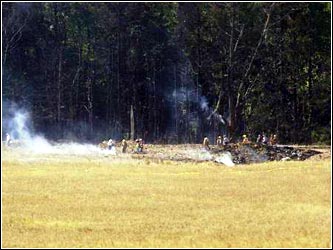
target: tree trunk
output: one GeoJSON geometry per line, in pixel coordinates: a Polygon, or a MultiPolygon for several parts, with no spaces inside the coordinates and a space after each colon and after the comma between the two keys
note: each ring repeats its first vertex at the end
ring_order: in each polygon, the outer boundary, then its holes
{"type": "Polygon", "coordinates": [[[229,131],[229,136],[234,137],[236,122],[235,116],[236,116],[232,90],[231,91],[231,87],[233,84],[233,57],[234,49],[233,51],[234,45],[234,41],[233,43],[234,37],[234,23],[235,11],[233,3],[231,3],[232,9],[232,14],[230,24],[231,29],[230,34],[229,45],[229,49],[228,70],[228,79],[227,84],[228,102],[228,106],[230,118],[228,129],[229,131]]]}
{"type": "Polygon", "coordinates": [[[307,113],[308,113],[306,121],[306,126],[311,129],[312,117],[313,113],[312,108],[312,101],[313,95],[312,91],[313,85],[313,63],[312,59],[313,55],[313,39],[311,36],[311,42],[309,52],[308,58],[309,56],[308,63],[308,91],[306,98],[308,99],[306,100],[307,106],[307,113]]]}
{"type": "MultiPolygon", "coordinates": [[[[112,95],[113,77],[113,66],[114,64],[113,51],[111,47],[111,45],[108,46],[110,46],[109,53],[109,64],[108,81],[107,94],[107,98],[106,117],[108,130],[111,130],[112,118],[112,109],[114,109],[113,106],[112,99],[112,95]]],[[[108,131],[111,132],[113,131],[108,131]]]]}
{"type": "Polygon", "coordinates": [[[153,107],[154,119],[153,117],[154,121],[154,138],[158,137],[157,136],[157,108],[156,91],[156,70],[155,65],[154,63],[153,72],[153,107]]]}
{"type": "Polygon", "coordinates": [[[174,104],[175,120],[174,118],[175,122],[175,134],[177,137],[178,139],[178,120],[177,103],[177,66],[175,63],[174,68],[174,104]]]}
{"type": "Polygon", "coordinates": [[[134,114],[133,105],[131,105],[130,116],[130,125],[131,129],[130,136],[131,140],[133,141],[135,137],[135,131],[134,114]]]}
{"type": "Polygon", "coordinates": [[[312,55],[310,55],[309,61],[308,78],[309,85],[308,88],[307,102],[308,110],[308,116],[307,123],[309,126],[312,122],[312,103],[311,103],[313,92],[312,94],[313,82],[313,70],[312,59],[312,55]]]}
{"type": "MultiPolygon", "coordinates": [[[[117,18],[118,16],[118,23],[117,42],[117,82],[117,98],[116,96],[117,102],[116,108],[119,112],[121,108],[120,101],[120,97],[121,93],[120,88],[120,65],[121,59],[120,61],[121,55],[121,32],[120,27],[121,29],[120,22],[120,11],[118,7],[117,18]]],[[[121,122],[121,115],[117,117],[115,119],[118,125],[118,122],[121,122]]],[[[115,130],[117,130],[116,133],[118,133],[118,129],[115,130]]],[[[118,128],[118,126],[115,127],[118,128]]],[[[115,115],[117,114],[116,112],[115,115]]]]}
{"type": "Polygon", "coordinates": [[[61,125],[62,119],[61,115],[62,101],[62,64],[62,48],[60,48],[59,51],[58,71],[57,84],[57,127],[58,135],[61,134],[61,125]]]}
{"type": "Polygon", "coordinates": [[[87,99],[87,106],[85,106],[86,109],[88,113],[89,131],[89,137],[91,140],[93,133],[93,104],[92,87],[92,81],[90,77],[89,78],[86,84],[87,93],[86,91],[87,99]]]}

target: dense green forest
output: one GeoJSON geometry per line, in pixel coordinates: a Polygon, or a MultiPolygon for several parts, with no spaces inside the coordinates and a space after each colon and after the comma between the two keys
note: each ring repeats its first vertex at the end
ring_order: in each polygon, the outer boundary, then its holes
{"type": "Polygon", "coordinates": [[[206,134],[213,140],[219,134],[227,134],[235,139],[246,133],[255,138],[258,132],[277,133],[281,143],[331,143],[331,2],[232,2],[182,3],[170,2],[158,3],[76,2],[18,3],[2,2],[2,107],[4,125],[13,110],[22,109],[30,110],[34,130],[51,139],[71,139],[94,141],[110,138],[141,137],[150,142],[185,143],[199,143],[206,134]]]}

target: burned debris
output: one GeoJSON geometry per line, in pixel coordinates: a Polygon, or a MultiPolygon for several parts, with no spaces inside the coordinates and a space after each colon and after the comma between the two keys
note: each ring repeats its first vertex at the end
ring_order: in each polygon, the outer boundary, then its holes
{"type": "Polygon", "coordinates": [[[214,154],[219,154],[223,152],[227,151],[231,153],[233,162],[236,164],[243,164],[256,163],[268,161],[272,161],[297,160],[302,161],[307,159],[316,154],[320,154],[320,152],[314,150],[310,150],[293,147],[289,146],[277,145],[272,146],[268,145],[249,143],[251,144],[230,144],[225,146],[221,149],[213,149],[211,152],[214,154]]]}
{"type": "MultiPolygon", "coordinates": [[[[139,149],[140,141],[136,139],[136,142],[128,141],[129,150],[128,151],[132,158],[143,158],[160,161],[163,160],[193,162],[199,162],[212,161],[225,164],[226,165],[260,163],[270,161],[285,161],[292,160],[303,161],[317,154],[321,154],[321,152],[311,149],[281,145],[268,145],[250,142],[246,143],[231,143],[220,145],[210,145],[206,143],[201,144],[182,144],[178,145],[164,144],[145,144],[144,150],[140,151],[139,149]],[[226,158],[230,159],[228,164],[226,162],[226,158]]],[[[118,146],[121,147],[120,142],[118,146]]]]}

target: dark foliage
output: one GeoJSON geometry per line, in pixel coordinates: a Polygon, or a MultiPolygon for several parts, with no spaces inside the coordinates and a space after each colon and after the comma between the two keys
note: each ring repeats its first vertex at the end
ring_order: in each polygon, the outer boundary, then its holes
{"type": "Polygon", "coordinates": [[[4,110],[15,104],[30,111],[35,129],[51,139],[99,140],[111,137],[117,139],[130,136],[130,111],[132,105],[134,112],[135,137],[142,137],[149,142],[198,143],[205,134],[212,140],[219,134],[226,133],[235,139],[245,132],[254,139],[259,132],[276,133],[282,142],[306,143],[331,142],[331,53],[331,3],[225,3],[117,3],[113,2],[95,3],[74,2],[70,3],[53,2],[49,3],[2,3],[2,97],[4,110]]]}

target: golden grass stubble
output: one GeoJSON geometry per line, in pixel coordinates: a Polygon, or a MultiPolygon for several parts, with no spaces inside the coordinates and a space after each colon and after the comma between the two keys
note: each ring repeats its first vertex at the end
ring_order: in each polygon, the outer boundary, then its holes
{"type": "Polygon", "coordinates": [[[107,158],[99,159],[51,159],[22,164],[16,160],[3,161],[3,247],[328,247],[330,243],[330,203],[329,178],[330,174],[327,162],[311,163],[301,162],[256,164],[252,166],[240,166],[230,168],[210,163],[194,164],[190,163],[182,164],[169,161],[159,163],[128,159],[121,161],[111,161],[107,158]]]}

